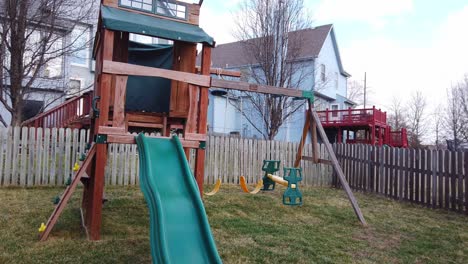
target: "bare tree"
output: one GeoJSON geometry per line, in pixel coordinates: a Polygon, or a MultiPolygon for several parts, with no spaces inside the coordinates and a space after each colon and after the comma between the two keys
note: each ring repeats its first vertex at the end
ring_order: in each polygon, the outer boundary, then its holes
{"type": "Polygon", "coordinates": [[[349,80],[348,83],[347,95],[348,99],[358,104],[363,104],[364,98],[364,87],[359,81],[353,80],[349,80]]]}
{"type": "Polygon", "coordinates": [[[437,149],[438,149],[443,145],[442,142],[443,123],[445,115],[444,108],[443,104],[439,104],[434,111],[432,115],[433,121],[433,130],[435,138],[434,143],[437,149]]]}
{"type": "Polygon", "coordinates": [[[409,143],[411,147],[418,148],[422,146],[423,139],[427,133],[427,129],[425,115],[426,113],[427,103],[426,99],[421,91],[417,91],[412,94],[408,103],[407,112],[408,127],[409,139],[409,143]]]}
{"type": "Polygon", "coordinates": [[[468,123],[467,125],[468,119],[468,74],[466,74],[463,79],[458,83],[456,87],[460,102],[462,111],[461,115],[462,125],[460,131],[461,136],[464,141],[468,141],[468,123]]]}
{"type": "Polygon", "coordinates": [[[452,85],[447,91],[447,102],[445,122],[445,127],[447,135],[447,139],[451,140],[453,143],[453,147],[456,151],[458,149],[464,138],[465,131],[467,130],[466,119],[463,103],[464,91],[460,85],[452,85]]]}
{"type": "Polygon", "coordinates": [[[396,130],[399,130],[403,128],[407,128],[407,125],[405,117],[405,111],[406,111],[405,107],[403,103],[399,97],[394,97],[393,96],[391,105],[389,107],[389,111],[388,122],[391,127],[396,130]]]}
{"type": "MultiPolygon", "coordinates": [[[[245,54],[251,61],[247,78],[251,81],[264,85],[299,88],[314,72],[313,67],[303,61],[299,61],[302,49],[306,44],[300,31],[311,26],[311,22],[305,11],[303,0],[244,0],[241,4],[241,10],[237,25],[237,37],[242,43],[245,54]]],[[[272,139],[277,135],[279,128],[297,112],[303,109],[304,101],[296,101],[287,97],[249,93],[243,93],[245,99],[241,113],[250,124],[267,139],[272,139]]]]}
{"type": "MultiPolygon", "coordinates": [[[[89,43],[82,43],[78,48],[77,44],[82,34],[90,34],[86,31],[72,36],[72,31],[82,22],[87,21],[95,16],[95,1],[77,0],[10,0],[0,3],[0,56],[2,68],[0,72],[0,102],[11,115],[11,125],[20,125],[25,101],[34,96],[47,93],[49,91],[59,88],[63,91],[66,87],[66,80],[62,78],[65,64],[64,58],[80,50],[88,47],[89,43]]],[[[49,98],[50,102],[66,94],[62,92],[53,98],[49,98]]],[[[3,116],[0,121],[7,125],[3,116]]]]}

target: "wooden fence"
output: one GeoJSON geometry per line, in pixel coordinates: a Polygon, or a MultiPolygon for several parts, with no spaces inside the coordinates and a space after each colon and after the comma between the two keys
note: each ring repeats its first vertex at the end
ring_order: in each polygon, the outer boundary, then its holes
{"type": "MultiPolygon", "coordinates": [[[[409,202],[435,208],[442,208],[468,214],[468,152],[434,151],[419,149],[404,149],[363,145],[353,145],[339,144],[334,146],[338,157],[351,188],[358,191],[381,194],[393,199],[409,202]]],[[[69,176],[73,176],[72,168],[85,148],[89,132],[85,130],[28,128],[16,128],[0,129],[0,186],[63,186],[69,176]]],[[[256,183],[263,175],[261,168],[263,159],[281,160],[281,168],[278,174],[282,175],[283,167],[293,166],[298,143],[237,138],[233,137],[209,136],[207,143],[205,170],[205,183],[213,183],[219,178],[225,183],[238,184],[240,175],[245,176],[248,183],[256,183]]],[[[122,144],[110,144],[106,176],[106,185],[138,185],[138,154],[136,145],[122,144]]],[[[332,172],[331,166],[302,161],[301,165],[304,173],[303,185],[311,186],[339,186],[332,172]]],[[[312,145],[305,145],[304,156],[312,156],[312,145]]],[[[322,159],[328,159],[324,146],[320,145],[320,155],[322,159]]],[[[194,164],[192,157],[191,162],[192,169],[194,164]]]]}
{"type": "MultiPolygon", "coordinates": [[[[89,132],[85,130],[28,128],[16,128],[0,129],[0,186],[59,186],[64,184],[68,178],[73,175],[72,168],[85,148],[89,132]]],[[[224,183],[238,183],[240,175],[244,175],[249,183],[254,183],[262,177],[261,167],[263,159],[278,159],[282,161],[279,175],[283,174],[282,170],[283,166],[292,166],[293,164],[298,144],[285,142],[210,136],[207,143],[207,150],[205,168],[205,183],[214,183],[216,179],[221,178],[224,183]]],[[[108,162],[106,172],[106,183],[110,185],[131,185],[138,184],[138,154],[136,145],[122,144],[110,144],[108,162]]],[[[324,165],[314,165],[309,162],[303,162],[304,177],[303,184],[308,185],[321,185],[330,186],[332,181],[331,167],[324,165]]],[[[306,145],[305,154],[310,156],[312,150],[310,145],[306,145]]],[[[325,151],[322,146],[321,153],[325,156],[325,151]]],[[[193,157],[190,162],[193,168],[193,157]]]]}
{"type": "MultiPolygon", "coordinates": [[[[360,191],[381,194],[396,200],[405,201],[434,208],[442,208],[468,214],[468,181],[467,177],[468,167],[468,153],[439,150],[409,149],[404,149],[384,147],[377,147],[366,145],[352,145],[340,144],[335,146],[337,155],[351,188],[360,191]]],[[[338,185],[334,179],[333,186],[338,185]]]]}

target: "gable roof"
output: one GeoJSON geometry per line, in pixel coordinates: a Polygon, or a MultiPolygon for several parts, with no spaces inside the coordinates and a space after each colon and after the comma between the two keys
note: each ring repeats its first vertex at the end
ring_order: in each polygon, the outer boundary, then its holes
{"type": "MultiPolygon", "coordinates": [[[[237,42],[227,43],[218,45],[212,52],[212,67],[223,68],[229,68],[255,64],[255,61],[249,56],[245,54],[242,40],[237,42]]],[[[318,56],[327,37],[332,28],[332,24],[291,32],[289,33],[291,39],[299,35],[304,38],[304,42],[308,45],[302,45],[299,54],[298,58],[313,58],[318,56]]]]}
{"type": "MultiPolygon", "coordinates": [[[[350,76],[343,68],[332,24],[329,24],[321,26],[290,32],[290,39],[296,39],[300,38],[308,45],[301,45],[297,59],[314,58],[318,57],[326,40],[329,35],[331,36],[337,58],[337,61],[342,75],[348,77],[350,76]]],[[[249,65],[256,64],[255,59],[250,56],[244,51],[246,45],[241,41],[217,45],[212,51],[212,67],[219,68],[236,68],[249,65]]],[[[198,60],[196,64],[201,64],[198,60]]],[[[199,56],[197,59],[200,60],[199,56]]]]}

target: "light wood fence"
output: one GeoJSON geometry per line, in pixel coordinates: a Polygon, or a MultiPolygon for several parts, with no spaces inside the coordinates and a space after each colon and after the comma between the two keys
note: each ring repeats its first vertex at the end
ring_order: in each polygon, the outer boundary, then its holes
{"type": "MultiPolygon", "coordinates": [[[[62,186],[72,174],[72,168],[85,148],[90,132],[85,130],[28,128],[14,127],[16,128],[0,129],[0,186],[62,186]]],[[[278,159],[282,161],[279,175],[283,175],[282,168],[293,165],[298,143],[293,143],[248,139],[229,137],[210,136],[207,143],[207,150],[205,168],[205,183],[214,183],[216,179],[221,178],[224,183],[238,183],[240,175],[244,175],[249,183],[253,183],[259,180],[263,174],[261,167],[264,159],[278,159]]],[[[138,154],[136,145],[122,144],[110,144],[108,162],[106,172],[106,184],[113,185],[138,185],[138,154]]],[[[309,162],[305,162],[301,165],[304,171],[303,185],[321,185],[330,186],[332,181],[331,167],[324,165],[314,165],[309,162]]],[[[306,145],[305,154],[310,156],[312,150],[310,145],[306,145]]],[[[326,157],[323,146],[320,151],[326,157]]],[[[193,168],[193,157],[190,162],[193,168]]]]}

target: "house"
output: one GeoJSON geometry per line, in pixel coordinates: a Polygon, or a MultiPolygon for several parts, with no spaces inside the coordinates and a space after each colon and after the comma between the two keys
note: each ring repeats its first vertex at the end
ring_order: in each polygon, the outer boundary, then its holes
{"type": "MultiPolygon", "coordinates": [[[[91,87],[94,80],[92,71],[93,65],[91,59],[92,37],[94,33],[93,24],[97,16],[97,10],[88,2],[80,2],[90,4],[77,9],[73,4],[79,4],[78,2],[70,4],[67,8],[81,10],[74,13],[65,10],[57,11],[57,7],[51,7],[38,1],[31,1],[27,7],[29,12],[35,16],[27,19],[29,34],[25,36],[25,43],[23,79],[23,83],[30,83],[31,88],[26,94],[22,95],[24,100],[21,119],[24,121],[33,117],[40,113],[61,104],[69,97],[74,96],[86,89],[91,87]],[[41,53],[48,60],[38,68],[36,64],[41,53]],[[40,53],[38,42],[46,39],[44,46],[46,47],[44,52],[40,53]],[[48,15],[54,19],[49,22],[42,19],[48,15]],[[69,16],[73,13],[77,18],[69,16]],[[32,78],[34,72],[38,73],[32,78]]],[[[10,64],[9,49],[5,48],[3,60],[2,79],[3,90],[7,91],[10,84],[9,74],[10,64]]],[[[6,124],[10,124],[12,116],[6,109],[5,105],[0,104],[0,113],[6,124]]],[[[4,2],[0,7],[0,17],[6,18],[6,6],[4,2]]],[[[0,44],[6,44],[10,41],[7,36],[0,35],[0,44]]],[[[8,96],[4,95],[6,103],[11,108],[11,103],[8,96]]],[[[0,20],[0,33],[3,23],[7,23],[8,19],[0,20]]]]}
{"type": "MultiPolygon", "coordinates": [[[[333,25],[330,24],[288,33],[291,40],[296,36],[301,36],[303,43],[294,63],[302,64],[310,72],[301,83],[299,89],[313,91],[316,97],[315,106],[319,111],[327,108],[337,110],[352,107],[356,104],[347,99],[347,78],[351,77],[344,69],[340,55],[333,25]]],[[[251,125],[252,120],[248,121],[241,113],[241,107],[245,102],[241,95],[234,95],[218,90],[211,90],[209,112],[209,124],[210,132],[216,134],[239,134],[245,137],[261,138],[262,134],[257,127],[251,125]]],[[[246,55],[245,46],[241,41],[218,45],[212,52],[212,67],[233,70],[239,70],[244,73],[254,70],[257,63],[251,57],[246,55]]],[[[304,121],[304,111],[297,111],[281,128],[275,139],[290,141],[299,141],[304,121]]]]}

